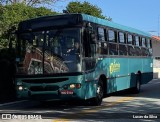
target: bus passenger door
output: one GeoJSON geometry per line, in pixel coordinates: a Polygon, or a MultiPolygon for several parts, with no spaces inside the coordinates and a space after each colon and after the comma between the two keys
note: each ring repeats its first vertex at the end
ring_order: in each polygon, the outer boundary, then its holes
{"type": "Polygon", "coordinates": [[[97,46],[96,42],[92,42],[94,41],[93,39],[95,35],[93,34],[95,33],[91,33],[88,29],[85,29],[83,35],[83,50],[82,67],[82,71],[86,72],[85,73],[85,85],[84,83],[85,91],[85,98],[87,99],[92,98],[96,96],[95,77],[96,77],[95,75],[96,59],[97,46]]]}
{"type": "Polygon", "coordinates": [[[96,37],[95,36],[94,33],[89,32],[87,29],[84,31],[83,42],[83,58],[84,56],[83,61],[83,70],[85,71],[89,70],[93,70],[95,68],[96,60],[96,49],[97,51],[96,47],[96,43],[92,42],[95,41],[92,39],[96,37]]]}

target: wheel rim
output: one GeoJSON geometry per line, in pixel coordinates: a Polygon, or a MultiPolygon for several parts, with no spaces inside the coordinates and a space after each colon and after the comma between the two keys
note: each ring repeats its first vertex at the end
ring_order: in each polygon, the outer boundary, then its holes
{"type": "Polygon", "coordinates": [[[103,89],[101,85],[99,84],[97,88],[97,96],[100,101],[103,97],[103,89]]]}

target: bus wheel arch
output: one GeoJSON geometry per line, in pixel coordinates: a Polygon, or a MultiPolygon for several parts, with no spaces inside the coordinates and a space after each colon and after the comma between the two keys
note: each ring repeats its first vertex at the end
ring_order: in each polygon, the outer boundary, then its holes
{"type": "Polygon", "coordinates": [[[133,89],[133,93],[138,94],[140,92],[141,88],[141,77],[142,75],[140,70],[139,70],[136,75],[136,84],[134,88],[133,89]]]}
{"type": "Polygon", "coordinates": [[[104,94],[106,94],[107,85],[106,84],[106,79],[105,75],[101,75],[98,81],[97,86],[96,93],[96,97],[90,99],[90,104],[94,106],[98,106],[101,105],[103,97],[104,97],[104,94]]]}
{"type": "Polygon", "coordinates": [[[138,77],[141,83],[141,78],[142,74],[140,70],[137,72],[137,79],[138,77]]]}
{"type": "Polygon", "coordinates": [[[105,75],[103,74],[102,74],[99,79],[102,81],[103,85],[103,96],[104,98],[107,93],[107,79],[105,75]]]}

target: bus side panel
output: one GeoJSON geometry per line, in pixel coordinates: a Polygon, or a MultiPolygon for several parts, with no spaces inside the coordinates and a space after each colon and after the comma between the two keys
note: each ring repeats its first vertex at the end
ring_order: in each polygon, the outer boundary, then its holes
{"type": "Polygon", "coordinates": [[[129,70],[130,80],[129,87],[132,88],[130,87],[135,87],[136,85],[136,80],[137,72],[140,71],[142,72],[142,65],[143,59],[141,58],[131,58],[127,59],[129,60],[129,70]]]}
{"type": "Polygon", "coordinates": [[[107,93],[110,93],[122,90],[129,88],[128,86],[129,76],[125,76],[127,77],[114,78],[108,79],[107,82],[107,87],[108,85],[107,89],[107,93]]]}
{"type": "Polygon", "coordinates": [[[140,71],[142,74],[142,80],[141,78],[142,84],[146,83],[152,79],[153,75],[153,71],[151,66],[152,62],[152,60],[151,59],[137,58],[105,58],[107,59],[103,59],[102,62],[98,63],[97,67],[102,67],[97,70],[98,68],[95,70],[99,72],[99,75],[103,73],[106,75],[107,79],[107,93],[110,93],[133,87],[137,86],[136,85],[136,80],[138,71],[140,71]],[[103,66],[100,65],[104,64],[103,65],[103,66]]]}
{"type": "Polygon", "coordinates": [[[85,82],[86,92],[85,99],[87,99],[91,98],[96,97],[97,84],[99,79],[102,74],[106,76],[107,76],[108,68],[109,61],[108,58],[104,59],[105,58],[98,58],[97,61],[97,63],[94,71],[90,73],[86,74],[85,75],[85,82]]]}
{"type": "Polygon", "coordinates": [[[135,58],[137,59],[133,58],[130,58],[129,60],[129,64],[130,80],[130,87],[132,87],[136,86],[136,80],[138,71],[142,72],[141,73],[141,84],[143,84],[148,83],[151,79],[152,81],[153,75],[152,60],[153,59],[145,58],[135,58]]]}
{"type": "Polygon", "coordinates": [[[85,99],[89,99],[95,97],[96,97],[96,88],[97,90],[96,86],[96,83],[93,79],[93,81],[87,81],[85,84],[85,90],[84,88],[85,92],[85,99]]]}
{"type": "Polygon", "coordinates": [[[152,80],[153,78],[153,59],[149,58],[145,58],[147,59],[143,59],[143,67],[141,80],[141,84],[145,84],[152,80]]]}
{"type": "Polygon", "coordinates": [[[118,91],[129,88],[129,84],[128,86],[129,82],[128,69],[128,59],[122,58],[110,58],[109,61],[110,59],[109,68],[109,77],[107,81],[107,93],[110,93],[118,91]]]}

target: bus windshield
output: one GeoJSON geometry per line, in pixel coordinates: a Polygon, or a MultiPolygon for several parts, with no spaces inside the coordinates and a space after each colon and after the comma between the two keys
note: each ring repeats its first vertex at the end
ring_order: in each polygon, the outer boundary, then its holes
{"type": "Polygon", "coordinates": [[[71,28],[73,29],[59,29],[43,31],[39,31],[26,33],[21,33],[18,38],[20,54],[20,59],[21,65],[18,65],[18,73],[23,74],[49,74],[53,73],[74,72],[79,72],[81,71],[80,58],[80,29],[76,28],[71,28]]]}

